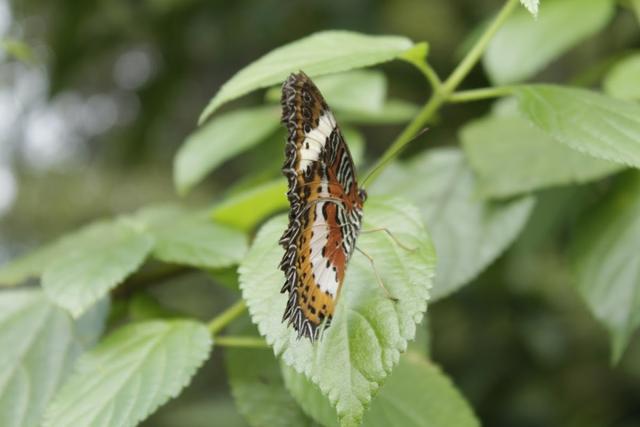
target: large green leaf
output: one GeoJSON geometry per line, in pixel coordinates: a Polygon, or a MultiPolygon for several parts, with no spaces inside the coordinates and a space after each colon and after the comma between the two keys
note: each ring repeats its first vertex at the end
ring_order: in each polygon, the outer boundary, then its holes
{"type": "Polygon", "coordinates": [[[517,87],[515,92],[519,100],[521,109],[527,118],[556,140],[591,156],[640,168],[640,105],[628,101],[618,100],[591,91],[551,85],[530,85],[517,87]]]}
{"type": "Polygon", "coordinates": [[[573,260],[577,281],[577,289],[587,302],[590,309],[612,334],[613,342],[613,360],[619,360],[633,332],[640,324],[640,173],[634,171],[623,176],[620,184],[610,196],[589,213],[587,218],[580,227],[578,237],[573,243],[573,260]]]}
{"type": "MultiPolygon", "coordinates": [[[[380,427],[394,425],[410,427],[473,427],[481,425],[469,405],[456,389],[449,378],[442,373],[440,369],[417,354],[409,352],[401,357],[400,362],[372,401],[371,406],[364,416],[363,427],[380,427]]],[[[335,412],[315,385],[289,367],[283,366],[283,375],[288,389],[307,413],[326,426],[333,426],[337,425],[335,412]]]]}
{"type": "Polygon", "coordinates": [[[371,198],[365,205],[363,230],[387,227],[398,240],[414,250],[399,247],[387,234],[382,232],[362,233],[358,239],[358,246],[373,258],[382,280],[398,302],[391,301],[379,288],[370,263],[364,256],[356,252],[350,262],[333,322],[320,341],[313,345],[307,340],[299,340],[295,331],[281,321],[287,297],[279,292],[285,277],[277,267],[283,251],[278,247],[278,240],[286,225],[285,217],[274,218],[262,227],[240,269],[240,285],[253,320],[276,353],[281,355],[284,361],[313,380],[330,399],[344,425],[357,425],[373,393],[398,361],[400,352],[404,350],[425,310],[435,262],[435,256],[428,236],[415,209],[400,200],[371,198]]]}
{"type": "Polygon", "coordinates": [[[604,82],[604,89],[608,94],[617,98],[631,100],[640,100],[640,53],[635,53],[618,62],[606,76],[604,82]]]}
{"type": "Polygon", "coordinates": [[[165,262],[193,266],[199,268],[218,269],[238,264],[247,251],[247,238],[244,233],[214,222],[207,218],[206,212],[192,212],[170,205],[143,209],[129,218],[136,226],[144,228],[147,234],[154,238],[153,257],[165,262]]]}
{"type": "Polygon", "coordinates": [[[40,425],[42,415],[49,401],[70,372],[78,356],[95,342],[102,331],[108,304],[100,304],[81,318],[74,322],[66,312],[50,303],[40,290],[30,289],[0,291],[0,365],[0,425],[4,427],[34,427],[40,425]]]}
{"type": "Polygon", "coordinates": [[[67,251],[49,263],[42,276],[42,286],[50,299],[70,311],[73,316],[77,317],[116,286],[139,267],[152,249],[154,242],[153,238],[122,221],[99,223],[78,234],[73,241],[69,241],[67,251]]]}
{"type": "Polygon", "coordinates": [[[476,175],[480,192],[486,197],[508,197],[552,186],[586,182],[600,178],[623,169],[623,165],[585,155],[558,142],[520,117],[498,116],[491,116],[472,122],[464,126],[459,134],[468,160],[476,175]]]}
{"type": "Polygon", "coordinates": [[[279,127],[278,108],[270,106],[231,112],[221,116],[205,124],[188,137],[176,155],[174,163],[174,181],[179,193],[184,194],[200,181],[209,173],[228,159],[261,142],[279,127]]]}
{"type": "Polygon", "coordinates": [[[493,82],[501,84],[523,81],[534,75],[556,58],[582,41],[601,30],[613,16],[614,4],[613,0],[556,0],[543,2],[538,18],[534,19],[524,10],[517,11],[506,21],[490,43],[484,56],[484,66],[493,82]]]}
{"type": "Polygon", "coordinates": [[[316,425],[302,411],[296,402],[285,388],[278,363],[271,351],[265,350],[230,348],[225,351],[225,357],[230,387],[239,412],[243,415],[249,424],[254,427],[288,427],[293,426],[300,427],[316,425]]]}
{"type": "Polygon", "coordinates": [[[75,232],[64,236],[33,251],[10,261],[0,267],[0,285],[12,286],[20,283],[31,277],[40,276],[46,267],[53,260],[63,255],[84,240],[89,239],[95,229],[99,229],[105,226],[106,222],[95,222],[79,229],[75,232]]]}
{"type": "Polygon", "coordinates": [[[170,399],[176,397],[190,381],[192,376],[208,356],[212,344],[208,329],[204,325],[190,321],[151,321],[126,326],[111,334],[93,349],[80,358],[72,376],[56,396],[46,413],[44,427],[118,426],[123,427],[134,426],[170,399]]]}
{"type": "MultiPolygon", "coordinates": [[[[387,82],[383,73],[375,70],[354,70],[346,72],[317,77],[314,82],[320,90],[331,108],[339,112],[343,111],[360,112],[377,112],[382,110],[386,96],[387,82]]],[[[266,99],[270,101],[280,101],[281,87],[277,86],[269,90],[266,95],[266,99]]]]}
{"type": "Polygon", "coordinates": [[[396,59],[412,47],[413,43],[407,38],[395,36],[372,36],[346,31],[324,31],[309,36],[276,49],[265,55],[249,65],[236,74],[222,86],[201,115],[200,122],[204,121],[222,104],[257,89],[266,87],[283,82],[289,73],[301,70],[314,77],[325,74],[369,66],[396,59]]]}
{"type": "Polygon", "coordinates": [[[369,194],[395,194],[408,198],[419,207],[422,217],[432,234],[438,256],[438,263],[434,289],[431,293],[432,298],[437,299],[449,294],[470,281],[499,256],[515,239],[523,227],[535,202],[531,196],[503,202],[485,202],[476,193],[476,183],[472,172],[460,151],[456,149],[438,149],[428,151],[401,165],[392,165],[375,182],[369,194]]]}

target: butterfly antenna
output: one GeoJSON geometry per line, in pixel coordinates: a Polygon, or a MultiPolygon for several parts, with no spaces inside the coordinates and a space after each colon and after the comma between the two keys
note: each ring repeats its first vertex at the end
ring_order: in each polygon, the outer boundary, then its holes
{"type": "MultiPolygon", "coordinates": [[[[398,156],[409,144],[409,143],[423,135],[430,128],[425,127],[402,146],[397,149],[393,152],[391,154],[388,158],[392,159],[398,156]]],[[[371,170],[369,172],[365,178],[362,182],[362,186],[364,189],[366,183],[371,177],[371,176],[388,162],[383,162],[379,163],[371,170]]]]}

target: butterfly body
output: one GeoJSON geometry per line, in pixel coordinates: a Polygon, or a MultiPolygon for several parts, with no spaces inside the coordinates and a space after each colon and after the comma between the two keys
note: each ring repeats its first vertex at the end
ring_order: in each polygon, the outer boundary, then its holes
{"type": "Polygon", "coordinates": [[[293,325],[299,336],[304,336],[314,340],[318,338],[322,328],[329,326],[344,279],[347,264],[355,248],[356,241],[361,228],[366,192],[358,187],[351,155],[333,115],[316,86],[303,72],[289,76],[283,85],[282,95],[283,121],[288,131],[283,172],[287,178],[289,187],[287,195],[290,203],[289,224],[279,243],[286,250],[279,267],[285,274],[285,283],[281,291],[290,293],[283,318],[293,325]]]}

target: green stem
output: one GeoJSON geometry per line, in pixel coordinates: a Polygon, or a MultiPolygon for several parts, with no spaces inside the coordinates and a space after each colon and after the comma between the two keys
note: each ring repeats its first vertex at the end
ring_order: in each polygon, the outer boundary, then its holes
{"type": "Polygon", "coordinates": [[[458,103],[482,100],[487,99],[501,97],[509,95],[513,92],[513,88],[509,86],[504,86],[500,87],[493,87],[454,92],[448,96],[448,103],[458,103]]]}
{"type": "Polygon", "coordinates": [[[237,336],[219,336],[221,337],[216,337],[214,342],[216,346],[228,347],[247,348],[269,348],[269,346],[264,339],[259,337],[237,336]]]}
{"type": "MultiPolygon", "coordinates": [[[[438,86],[439,90],[435,90],[429,100],[410,123],[372,167],[366,176],[363,184],[370,180],[375,180],[390,161],[396,158],[405,146],[412,141],[416,134],[422,130],[428,122],[444,103],[448,101],[451,95],[479,60],[491,39],[508,17],[518,5],[519,0],[507,0],[496,17],[444,83],[438,86]]],[[[426,64],[418,67],[423,73],[430,68],[426,64]]],[[[425,74],[430,81],[434,76],[430,77],[425,74]]]]}
{"type": "Polygon", "coordinates": [[[212,335],[216,335],[218,333],[232,321],[241,315],[246,309],[246,303],[242,300],[238,301],[210,321],[208,327],[212,335]]]}
{"type": "Polygon", "coordinates": [[[424,61],[416,61],[412,62],[423,74],[429,82],[432,88],[434,93],[440,91],[442,86],[442,82],[440,78],[434,69],[427,62],[423,60],[424,61]]]}

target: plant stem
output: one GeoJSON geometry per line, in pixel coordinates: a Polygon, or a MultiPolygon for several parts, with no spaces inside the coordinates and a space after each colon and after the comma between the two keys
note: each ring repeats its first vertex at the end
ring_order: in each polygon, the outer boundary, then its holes
{"type": "Polygon", "coordinates": [[[508,86],[504,86],[500,87],[493,87],[469,90],[465,91],[460,91],[450,94],[447,101],[450,103],[457,103],[474,101],[505,96],[512,93],[513,88],[508,86]]]}
{"type": "Polygon", "coordinates": [[[216,337],[214,342],[216,346],[229,347],[252,348],[262,348],[266,349],[270,347],[263,338],[258,337],[238,336],[219,336],[221,337],[216,337]]]}
{"type": "MultiPolygon", "coordinates": [[[[472,48],[454,70],[444,83],[438,86],[439,90],[435,90],[429,100],[410,123],[372,167],[367,174],[363,184],[367,181],[376,179],[391,160],[395,159],[406,145],[411,142],[417,133],[422,130],[428,122],[444,103],[448,101],[451,95],[479,60],[491,39],[508,17],[518,5],[519,0],[507,0],[498,14],[472,48]]],[[[425,65],[417,66],[424,73],[429,67],[425,65]]],[[[431,83],[432,78],[425,74],[431,83]]]]}
{"type": "Polygon", "coordinates": [[[231,306],[214,318],[209,322],[208,327],[212,335],[216,335],[218,333],[232,321],[241,315],[246,309],[246,305],[243,300],[239,300],[231,306]]]}
{"type": "Polygon", "coordinates": [[[430,84],[434,93],[440,91],[442,86],[442,82],[440,78],[434,69],[427,62],[423,60],[424,61],[416,61],[412,62],[423,74],[426,77],[430,84]]]}

